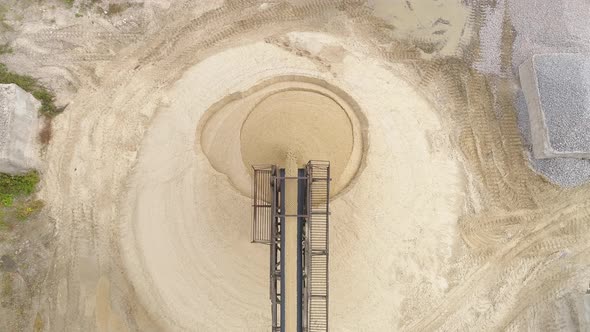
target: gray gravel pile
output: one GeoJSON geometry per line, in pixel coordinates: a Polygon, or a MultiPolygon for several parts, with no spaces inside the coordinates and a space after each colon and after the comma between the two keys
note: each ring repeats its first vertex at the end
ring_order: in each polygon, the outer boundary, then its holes
{"type": "Polygon", "coordinates": [[[533,62],[538,84],[541,108],[544,119],[550,146],[554,153],[566,156],[590,158],[590,54],[556,54],[552,55],[536,56],[533,62]]]}
{"type": "Polygon", "coordinates": [[[590,26],[588,22],[590,18],[590,1],[584,0],[555,0],[547,1],[513,0],[508,2],[508,13],[510,17],[510,21],[516,32],[513,48],[513,63],[514,73],[518,73],[518,66],[535,54],[552,53],[578,53],[590,51],[590,26]]]}
{"type": "Polygon", "coordinates": [[[489,6],[483,9],[484,20],[479,32],[480,40],[480,51],[479,58],[474,64],[475,69],[483,73],[501,76],[501,57],[502,53],[501,46],[505,8],[505,0],[498,0],[494,6],[489,6]]]}
{"type": "Polygon", "coordinates": [[[38,150],[37,139],[39,123],[38,118],[38,111],[40,104],[33,96],[26,92],[16,85],[12,84],[0,84],[0,172],[5,173],[16,174],[25,172],[34,169],[38,166],[38,150]]]}
{"type": "Polygon", "coordinates": [[[531,167],[537,172],[545,176],[550,181],[565,187],[575,187],[590,182],[590,160],[586,159],[570,158],[565,158],[537,159],[533,157],[532,148],[532,143],[530,129],[530,125],[524,93],[520,92],[517,98],[518,122],[523,139],[526,154],[528,157],[531,167]]]}
{"type": "MultiPolygon", "coordinates": [[[[513,71],[516,76],[520,65],[535,54],[552,53],[590,53],[590,25],[588,21],[590,17],[590,1],[584,0],[566,0],[544,1],[514,0],[507,3],[508,14],[516,33],[516,37],[513,47],[513,71]]],[[[548,178],[552,182],[565,187],[578,186],[590,182],[590,160],[586,159],[566,158],[538,159],[532,158],[531,134],[526,101],[522,93],[517,99],[516,106],[518,113],[519,125],[530,161],[530,165],[534,170],[548,178]]],[[[588,139],[581,128],[561,136],[559,132],[563,133],[572,122],[557,112],[552,119],[553,137],[554,146],[558,149],[563,149],[569,144],[576,146],[586,146],[588,139]]],[[[570,103],[583,103],[578,99],[579,93],[572,95],[563,87],[556,86],[555,89],[565,95],[570,94],[568,98],[575,98],[570,103]]],[[[583,119],[584,115],[578,115],[577,119],[583,119]]],[[[584,81],[585,77],[577,80],[584,81]]]]}
{"type": "Polygon", "coordinates": [[[564,54],[553,54],[536,55],[520,66],[520,79],[522,90],[527,100],[527,107],[530,120],[534,157],[539,158],[567,157],[578,158],[590,158],[590,54],[564,54]]]}

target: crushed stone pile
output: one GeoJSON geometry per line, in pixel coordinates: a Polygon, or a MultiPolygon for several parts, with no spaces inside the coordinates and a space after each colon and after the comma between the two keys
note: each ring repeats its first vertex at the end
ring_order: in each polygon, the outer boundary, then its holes
{"type": "MultiPolygon", "coordinates": [[[[515,0],[505,4],[507,18],[513,27],[515,34],[515,38],[511,49],[513,70],[514,74],[518,75],[519,66],[536,54],[563,53],[590,53],[590,30],[587,26],[587,13],[590,8],[590,3],[584,0],[567,0],[545,1],[532,3],[527,0],[515,0]],[[547,16],[551,12],[551,19],[539,19],[547,16]]],[[[541,159],[533,157],[531,131],[526,99],[523,92],[519,91],[515,102],[518,118],[518,125],[521,132],[529,162],[530,167],[553,183],[565,187],[575,187],[590,182],[590,160],[585,159],[558,157],[550,159],[541,159]]],[[[489,47],[496,45],[492,40],[481,45],[489,47]]],[[[487,67],[489,72],[502,67],[487,67]]],[[[484,42],[493,37],[488,35],[483,37],[484,42]]],[[[486,54],[494,54],[492,49],[486,54]]],[[[505,2],[499,1],[499,5],[505,2]]],[[[497,75],[501,75],[498,69],[497,75]]]]}
{"type": "Polygon", "coordinates": [[[590,158],[590,60],[586,54],[545,54],[534,56],[520,66],[521,83],[527,103],[531,126],[531,133],[534,156],[540,159],[557,157],[590,158]]]}
{"type": "Polygon", "coordinates": [[[590,156],[590,106],[588,100],[590,93],[590,74],[587,69],[590,64],[585,54],[573,54],[558,53],[554,54],[535,55],[519,67],[522,90],[517,100],[517,108],[519,112],[519,126],[524,138],[524,143],[529,153],[529,158],[532,168],[554,183],[564,187],[575,187],[590,182],[590,160],[586,159],[590,156]]]}
{"type": "Polygon", "coordinates": [[[12,174],[19,174],[36,168],[38,164],[37,149],[37,136],[39,123],[38,116],[38,110],[41,104],[33,96],[14,84],[0,84],[0,172],[12,174]]]}

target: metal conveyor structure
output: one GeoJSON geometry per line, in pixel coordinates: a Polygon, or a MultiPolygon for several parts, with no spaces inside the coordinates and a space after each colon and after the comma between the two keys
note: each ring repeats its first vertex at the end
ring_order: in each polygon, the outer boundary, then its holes
{"type": "Polygon", "coordinates": [[[285,170],[273,165],[253,166],[254,173],[252,191],[253,208],[252,227],[252,242],[270,245],[270,295],[273,332],[315,332],[328,331],[329,279],[329,239],[330,163],[326,161],[309,161],[305,167],[298,169],[296,176],[286,176],[285,170]],[[297,189],[297,214],[287,213],[290,199],[286,193],[287,189],[292,190],[295,185],[297,189]],[[285,287],[287,278],[297,278],[297,296],[286,297],[285,287]],[[296,255],[297,271],[285,271],[285,255],[296,255]],[[297,245],[296,253],[286,253],[285,246],[287,236],[296,237],[297,245]],[[287,300],[291,306],[296,304],[297,312],[296,317],[286,314],[287,300]],[[287,223],[297,223],[296,234],[286,234],[287,223]]]}

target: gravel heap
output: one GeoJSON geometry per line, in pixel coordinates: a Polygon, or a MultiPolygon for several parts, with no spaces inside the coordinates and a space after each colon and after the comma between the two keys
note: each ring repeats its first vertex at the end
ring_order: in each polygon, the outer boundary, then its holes
{"type": "MultiPolygon", "coordinates": [[[[572,0],[542,1],[532,2],[528,0],[515,0],[508,3],[508,15],[516,33],[516,37],[513,45],[513,70],[516,75],[520,65],[535,54],[552,53],[575,53],[590,52],[590,27],[587,22],[590,3],[584,0],[572,0]]],[[[531,132],[526,102],[524,96],[521,92],[517,98],[516,103],[519,125],[529,157],[531,167],[554,183],[566,187],[578,186],[590,182],[590,160],[585,159],[567,158],[537,159],[532,156],[531,132]]],[[[561,114],[556,113],[550,121],[553,128],[552,139],[552,145],[558,149],[564,149],[573,141],[578,140],[577,146],[587,144],[588,139],[581,128],[570,134],[563,135],[558,133],[570,130],[569,125],[575,122],[568,119],[561,114]]],[[[572,98],[566,87],[556,86],[557,91],[563,93],[565,98],[572,98]]],[[[564,72],[561,81],[569,79],[564,72]]],[[[571,103],[581,103],[581,100],[570,100],[571,103]]],[[[584,117],[579,115],[578,119],[584,117]]]]}
{"type": "Polygon", "coordinates": [[[531,121],[532,129],[533,150],[535,158],[571,157],[576,158],[590,158],[590,87],[590,62],[587,54],[545,54],[534,56],[520,67],[521,86],[527,100],[529,117],[531,121]]]}
{"type": "Polygon", "coordinates": [[[38,115],[37,111],[40,104],[33,96],[14,84],[0,84],[0,172],[14,174],[22,173],[34,169],[38,164],[37,149],[38,115]]]}
{"type": "Polygon", "coordinates": [[[557,54],[555,55],[539,56],[535,57],[534,65],[538,80],[542,110],[544,115],[550,144],[555,153],[576,157],[590,158],[590,58],[588,54],[557,54]]]}

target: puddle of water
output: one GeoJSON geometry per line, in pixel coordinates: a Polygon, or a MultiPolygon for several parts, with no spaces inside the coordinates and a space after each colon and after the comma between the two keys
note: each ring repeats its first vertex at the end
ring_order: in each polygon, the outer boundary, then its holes
{"type": "Polygon", "coordinates": [[[442,55],[450,55],[455,53],[464,39],[470,37],[467,35],[470,29],[464,29],[469,22],[470,8],[462,4],[460,0],[420,1],[369,0],[368,4],[373,10],[373,15],[385,21],[384,29],[388,29],[392,37],[410,39],[418,41],[422,44],[431,44],[430,50],[424,46],[425,52],[437,51],[442,55]]]}

